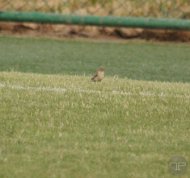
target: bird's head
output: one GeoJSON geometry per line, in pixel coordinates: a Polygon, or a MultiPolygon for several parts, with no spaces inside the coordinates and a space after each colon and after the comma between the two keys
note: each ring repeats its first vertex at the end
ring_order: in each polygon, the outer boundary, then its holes
{"type": "Polygon", "coordinates": [[[103,68],[102,66],[97,69],[97,70],[103,72],[105,71],[104,66],[103,68]]]}

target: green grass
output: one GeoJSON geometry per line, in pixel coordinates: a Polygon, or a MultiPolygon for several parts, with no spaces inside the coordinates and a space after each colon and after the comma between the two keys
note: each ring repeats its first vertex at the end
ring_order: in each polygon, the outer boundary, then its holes
{"type": "MultiPolygon", "coordinates": [[[[129,42],[117,43],[105,42],[69,41],[45,39],[20,38],[0,36],[0,170],[0,178],[34,178],[38,177],[42,178],[53,177],[57,178],[66,177],[72,178],[85,177],[92,178],[125,177],[144,178],[151,177],[158,178],[163,177],[168,178],[173,177],[168,170],[168,162],[173,155],[184,156],[189,163],[190,155],[190,119],[190,69],[190,53],[188,44],[182,44],[143,42],[129,42]],[[106,67],[106,78],[101,83],[94,83],[90,81],[90,76],[99,65],[106,67]]],[[[188,178],[189,171],[182,178],[188,178]]]]}
{"type": "MultiPolygon", "coordinates": [[[[0,75],[0,178],[19,178],[24,177],[31,178],[38,177],[42,178],[53,177],[67,177],[71,178],[86,177],[94,178],[97,177],[125,177],[144,178],[151,177],[158,178],[163,177],[168,178],[173,177],[168,171],[168,160],[174,155],[183,155],[188,161],[190,157],[189,147],[190,149],[190,84],[138,81],[108,77],[102,83],[94,83],[90,82],[89,77],[83,76],[26,74],[10,72],[9,73],[1,72],[0,75]]],[[[74,43],[70,43],[54,42],[64,46],[75,45],[74,43]]],[[[128,48],[124,45],[120,45],[121,48],[128,48]]],[[[35,47],[31,42],[30,46],[33,46],[32,52],[35,47]]],[[[188,177],[189,171],[183,177],[188,177]]],[[[18,43],[22,43],[26,40],[22,40],[18,43]]],[[[5,56],[12,55],[14,54],[9,53],[5,56]]],[[[75,51],[70,55],[74,56],[75,51]]]]}
{"type": "Polygon", "coordinates": [[[111,76],[117,75],[121,77],[127,77],[131,79],[142,80],[181,82],[190,82],[190,72],[189,68],[190,64],[190,52],[188,44],[180,44],[164,43],[156,44],[152,42],[129,42],[123,43],[100,42],[68,41],[45,39],[19,38],[11,37],[6,37],[0,36],[0,71],[15,71],[36,73],[49,74],[65,74],[88,75],[93,73],[96,68],[102,65],[106,68],[106,75],[111,76]]]}

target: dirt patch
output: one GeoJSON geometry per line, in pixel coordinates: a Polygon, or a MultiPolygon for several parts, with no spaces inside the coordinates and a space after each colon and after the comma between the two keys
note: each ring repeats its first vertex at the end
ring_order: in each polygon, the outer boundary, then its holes
{"type": "Polygon", "coordinates": [[[136,38],[148,40],[169,41],[174,41],[189,42],[190,40],[190,31],[174,30],[155,30],[136,28],[137,29],[131,28],[117,28],[103,27],[87,26],[65,25],[40,24],[30,23],[11,23],[1,22],[0,25],[0,32],[3,33],[13,34],[39,36],[45,36],[63,38],[72,38],[76,37],[91,38],[95,39],[99,38],[120,39],[132,39],[136,38]]]}

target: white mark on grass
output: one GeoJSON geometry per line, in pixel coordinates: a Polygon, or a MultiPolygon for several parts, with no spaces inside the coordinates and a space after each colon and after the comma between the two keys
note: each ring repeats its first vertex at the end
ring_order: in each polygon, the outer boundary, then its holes
{"type": "Polygon", "coordinates": [[[47,87],[31,87],[27,86],[15,85],[9,85],[1,84],[0,82],[0,88],[8,88],[18,90],[26,90],[37,91],[41,91],[56,92],[66,92],[67,90],[68,89],[62,88],[47,87]]]}
{"type": "Polygon", "coordinates": [[[20,90],[37,91],[55,92],[57,93],[74,92],[78,93],[95,94],[109,94],[116,95],[131,96],[135,96],[152,97],[163,97],[180,98],[189,99],[190,97],[190,95],[185,95],[177,94],[173,95],[169,94],[164,94],[163,92],[159,93],[154,93],[150,91],[135,93],[122,91],[116,90],[108,91],[92,90],[76,88],[70,88],[52,87],[46,87],[42,86],[34,87],[18,85],[13,85],[0,83],[0,88],[7,88],[15,90],[20,90]]]}

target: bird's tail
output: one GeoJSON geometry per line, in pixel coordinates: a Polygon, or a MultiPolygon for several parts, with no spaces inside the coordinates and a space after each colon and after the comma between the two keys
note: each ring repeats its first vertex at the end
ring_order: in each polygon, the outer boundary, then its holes
{"type": "Polygon", "coordinates": [[[91,79],[92,81],[96,81],[95,80],[97,76],[98,75],[94,75],[91,79]]]}

